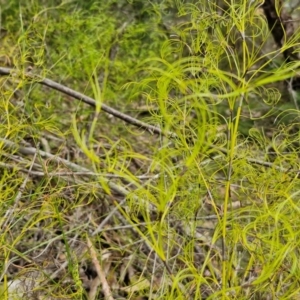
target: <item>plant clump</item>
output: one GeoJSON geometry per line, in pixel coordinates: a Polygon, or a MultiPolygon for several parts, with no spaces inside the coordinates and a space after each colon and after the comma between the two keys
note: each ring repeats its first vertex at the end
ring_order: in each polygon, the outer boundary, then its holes
{"type": "Polygon", "coordinates": [[[299,14],[291,1],[210,1],[113,1],[50,1],[36,0],[26,3],[1,1],[0,100],[0,258],[1,299],[277,299],[297,299],[300,294],[298,256],[299,248],[299,167],[298,48],[299,32],[296,22],[287,26],[299,14]]]}

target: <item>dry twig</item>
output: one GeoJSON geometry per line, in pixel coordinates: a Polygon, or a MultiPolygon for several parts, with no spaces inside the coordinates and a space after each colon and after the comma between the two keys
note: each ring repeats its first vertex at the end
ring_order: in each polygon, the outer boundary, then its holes
{"type": "MultiPolygon", "coordinates": [[[[29,79],[36,81],[36,82],[49,87],[72,97],[76,99],[84,102],[94,107],[96,106],[96,101],[92,98],[87,96],[67,87],[49,79],[45,78],[39,77],[28,72],[21,75],[29,79]]],[[[145,123],[126,114],[122,113],[117,110],[110,107],[102,103],[101,105],[101,109],[106,112],[126,122],[139,128],[155,134],[161,135],[165,135],[171,137],[177,137],[171,132],[164,133],[161,128],[145,123]]],[[[10,75],[18,75],[18,70],[13,69],[9,68],[0,67],[0,74],[5,76],[10,75]]]]}
{"type": "Polygon", "coordinates": [[[87,236],[87,244],[91,254],[92,261],[96,269],[97,275],[99,278],[102,285],[102,289],[106,300],[114,300],[113,296],[112,295],[110,287],[107,281],[103,270],[97,258],[97,255],[95,250],[89,238],[87,236]]]}

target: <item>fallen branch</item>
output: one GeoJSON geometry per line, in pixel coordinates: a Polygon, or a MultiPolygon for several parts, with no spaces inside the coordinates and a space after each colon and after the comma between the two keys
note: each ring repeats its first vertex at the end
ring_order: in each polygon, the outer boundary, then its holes
{"type": "MultiPolygon", "coordinates": [[[[17,145],[17,144],[6,139],[0,138],[0,143],[3,143],[4,147],[22,154],[25,155],[36,155],[37,152],[41,157],[50,159],[58,163],[60,163],[66,166],[75,171],[91,173],[92,172],[91,170],[84,167],[78,165],[60,157],[46,152],[41,150],[37,151],[38,150],[36,148],[32,147],[26,147],[17,145]]],[[[115,184],[109,180],[104,178],[103,178],[111,189],[113,191],[122,196],[127,196],[129,193],[129,191],[122,187],[115,184]]],[[[28,173],[32,172],[31,168],[28,173]]]]}
{"type": "MultiPolygon", "coordinates": [[[[78,92],[63,85],[49,79],[40,77],[27,72],[28,73],[22,74],[22,75],[29,79],[33,80],[40,84],[44,85],[77,99],[86,103],[94,107],[96,106],[96,101],[92,98],[78,92]]],[[[163,135],[169,137],[176,137],[175,133],[168,132],[164,133],[161,128],[145,123],[126,114],[122,113],[115,109],[102,103],[101,105],[101,109],[117,118],[118,118],[132,125],[145,130],[153,134],[163,135]]],[[[10,75],[18,75],[18,70],[13,69],[9,68],[0,67],[0,74],[5,76],[10,75]]]]}

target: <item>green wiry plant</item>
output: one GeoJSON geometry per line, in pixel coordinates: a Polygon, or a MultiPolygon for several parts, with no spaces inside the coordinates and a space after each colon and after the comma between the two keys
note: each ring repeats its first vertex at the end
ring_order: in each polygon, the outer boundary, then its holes
{"type": "Polygon", "coordinates": [[[300,63],[283,61],[282,51],[297,46],[298,33],[283,42],[282,50],[267,45],[272,40],[269,25],[259,8],[259,1],[233,1],[229,2],[197,1],[190,5],[177,0],[167,16],[169,2],[154,1],[150,4],[137,1],[132,3],[110,1],[106,3],[92,2],[90,8],[71,0],[70,5],[37,1],[32,11],[24,4],[19,7],[13,1],[9,9],[22,15],[17,27],[13,18],[5,17],[5,25],[16,34],[6,37],[6,45],[10,50],[14,71],[0,69],[3,92],[1,104],[1,170],[3,174],[0,212],[5,226],[0,238],[4,256],[0,277],[4,279],[4,297],[8,300],[11,293],[8,284],[34,270],[40,284],[30,288],[27,283],[21,292],[28,296],[78,298],[87,297],[95,299],[100,277],[104,297],[111,299],[121,295],[131,299],[144,295],[151,299],[240,299],[297,298],[299,294],[298,272],[298,154],[299,146],[297,106],[288,102],[288,112],[282,107],[284,82],[295,76],[300,63]],[[46,75],[95,98],[88,100],[64,87],[43,81],[46,75]],[[149,125],[106,108],[107,103],[126,113],[145,118],[149,125]],[[8,279],[8,271],[18,259],[22,272],[8,279]],[[50,257],[52,252],[56,264],[62,264],[62,268],[54,271],[50,257]],[[295,124],[285,121],[290,114],[294,115],[295,124]],[[97,254],[90,254],[90,243],[97,249],[97,254]],[[51,86],[67,95],[50,91],[51,86]],[[90,260],[97,271],[90,270],[90,260]],[[86,247],[86,234],[91,240],[86,247]],[[93,279],[85,281],[85,273],[93,279]],[[81,100],[78,104],[69,97],[81,100]]]}
{"type": "MultiPolygon", "coordinates": [[[[215,233],[208,244],[219,244],[219,257],[214,259],[219,267],[209,265],[212,258],[209,251],[199,274],[193,275],[191,264],[185,263],[193,283],[202,281],[201,276],[205,276],[202,285],[211,286],[211,291],[221,290],[217,292],[209,292],[214,300],[217,295],[223,298],[240,297],[256,293],[262,295],[268,294],[267,286],[263,287],[273,274],[276,278],[276,283],[281,279],[276,277],[276,269],[279,277],[287,253],[295,251],[294,237],[292,246],[282,240],[277,251],[261,245],[260,251],[271,253],[277,258],[274,263],[265,265],[261,273],[253,270],[264,263],[247,247],[250,243],[256,245],[260,237],[248,230],[252,226],[272,236],[276,227],[284,231],[284,226],[292,226],[283,222],[278,226],[275,220],[256,226],[261,216],[269,220],[270,215],[276,214],[279,220],[278,202],[287,197],[286,190],[282,185],[282,172],[274,171],[275,161],[271,169],[260,169],[251,165],[252,161],[244,159],[248,156],[264,155],[265,149],[271,141],[265,140],[260,149],[256,150],[253,141],[242,140],[238,133],[244,118],[245,108],[251,109],[250,116],[255,113],[255,107],[251,102],[254,94],[259,94],[267,105],[275,106],[280,96],[277,90],[267,88],[268,84],[291,78],[298,67],[298,63],[286,64],[270,71],[265,69],[280,52],[279,50],[265,54],[262,48],[252,47],[260,40],[266,40],[269,32],[266,22],[258,13],[255,5],[244,2],[236,5],[230,5],[221,18],[215,13],[216,5],[197,10],[191,7],[198,21],[184,24],[189,32],[194,31],[193,42],[189,46],[191,55],[187,58],[176,59],[178,50],[174,51],[173,62],[159,59],[146,61],[146,70],[152,74],[152,78],[147,78],[139,86],[143,88],[151,105],[154,103],[160,113],[155,115],[155,121],[168,131],[175,131],[179,139],[173,143],[162,141],[159,158],[156,164],[160,166],[163,184],[159,184],[159,197],[154,187],[152,194],[162,203],[162,214],[160,222],[166,223],[165,215],[170,215],[171,220],[176,220],[176,205],[170,206],[174,202],[181,202],[180,209],[194,201],[201,201],[201,196],[196,200],[181,196],[180,189],[188,190],[199,184],[206,189],[208,201],[217,218],[215,233]],[[237,193],[239,205],[246,206],[249,213],[244,217],[249,223],[245,228],[243,219],[238,214],[245,214],[245,209],[233,210],[232,190],[234,185],[239,187],[237,193]],[[217,138],[216,128],[225,121],[227,140],[217,138]],[[253,189],[256,193],[249,205],[242,189],[253,189]],[[260,188],[253,187],[254,180],[259,182],[260,173],[264,174],[261,183],[264,187],[263,197],[260,188]],[[201,22],[210,15],[220,19],[220,24],[201,22]],[[201,164],[216,154],[217,162],[213,161],[202,168],[201,164]],[[213,284],[208,284],[204,269],[208,268],[213,284]],[[269,181],[277,186],[276,191],[268,185],[269,181]],[[214,186],[223,184],[224,180],[224,185],[218,192],[214,186]],[[201,25],[208,32],[207,36],[202,34],[201,25]],[[216,175],[223,177],[221,182],[216,181],[216,175]],[[198,178],[190,177],[198,170],[198,178]],[[223,117],[219,119],[217,111],[222,112],[223,117]],[[205,50],[199,54],[200,44],[205,50]],[[194,180],[183,181],[184,176],[194,180]],[[242,261],[242,269],[236,271],[242,261]],[[186,121],[187,116],[193,120],[186,121]],[[236,247],[240,244],[242,251],[236,247]],[[218,147],[225,147],[224,151],[218,147]],[[240,270],[244,270],[243,277],[240,270]],[[277,198],[274,204],[273,197],[277,198]]],[[[170,227],[175,226],[169,224],[166,228],[160,226],[155,238],[160,241],[170,227]]],[[[298,175],[287,180],[286,175],[283,182],[289,182],[289,190],[294,190],[298,175]]],[[[291,165],[290,159],[281,156],[277,161],[286,166],[291,165]]],[[[276,289],[276,293],[287,295],[292,291],[282,287],[276,289]]],[[[185,281],[185,276],[178,272],[178,281],[185,281]]],[[[182,43],[182,50],[187,43],[178,38],[175,43],[182,43]]],[[[259,118],[266,118],[268,114],[263,113],[259,118]]],[[[196,299],[201,296],[197,294],[196,299]]]]}

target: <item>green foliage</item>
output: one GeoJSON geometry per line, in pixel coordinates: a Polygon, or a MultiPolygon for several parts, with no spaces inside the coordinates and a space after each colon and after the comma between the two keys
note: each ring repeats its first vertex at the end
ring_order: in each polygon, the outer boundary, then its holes
{"type": "Polygon", "coordinates": [[[7,31],[4,37],[1,63],[14,67],[16,72],[7,77],[1,77],[0,128],[1,138],[0,225],[6,225],[0,236],[0,248],[3,254],[0,271],[5,299],[9,299],[9,284],[37,272],[39,285],[30,286],[25,280],[21,292],[29,298],[38,295],[42,297],[78,299],[92,297],[83,284],[83,262],[99,260],[110,286],[129,299],[144,295],[151,299],[296,299],[300,295],[298,263],[299,241],[299,159],[298,106],[287,99],[283,82],[292,78],[299,68],[299,62],[285,63],[281,55],[285,47],[297,47],[298,32],[280,49],[274,49],[267,21],[259,9],[260,1],[189,1],[59,1],[37,0],[26,3],[11,1],[2,7],[2,25],[7,31]],[[163,135],[154,136],[105,114],[101,109],[105,103],[121,111],[144,120],[161,128],[163,135]],[[95,99],[95,107],[91,107],[37,83],[45,77],[61,82],[95,99]],[[25,262],[16,278],[8,278],[7,270],[17,258],[25,262]],[[67,263],[62,276],[57,277],[50,262],[51,251],[56,251],[55,263],[67,263]],[[98,252],[96,259],[86,245],[86,236],[90,236],[98,252]],[[39,149],[33,162],[30,146],[39,149]],[[134,275],[135,281],[124,278],[127,272],[134,275]],[[127,225],[132,231],[117,231],[127,225]]]}

